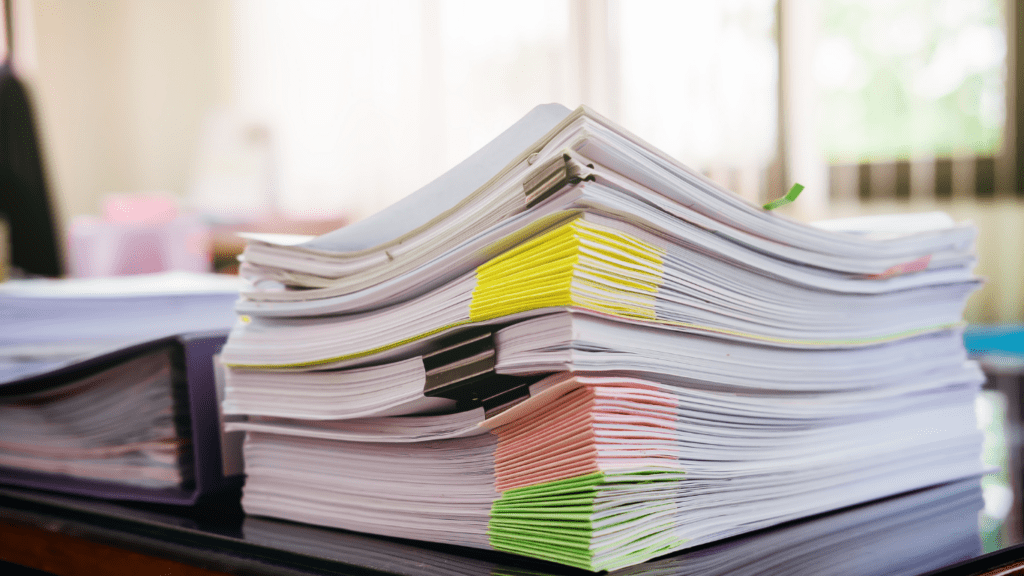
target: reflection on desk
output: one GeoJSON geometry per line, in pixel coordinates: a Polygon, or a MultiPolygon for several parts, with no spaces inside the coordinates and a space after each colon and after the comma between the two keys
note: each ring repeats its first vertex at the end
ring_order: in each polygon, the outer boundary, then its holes
{"type": "MultiPolygon", "coordinates": [[[[183,512],[171,507],[124,505],[32,491],[0,488],[0,523],[36,527],[203,568],[234,573],[342,574],[370,572],[405,575],[528,575],[581,574],[585,572],[541,561],[500,553],[366,535],[243,515],[236,500],[183,512]]],[[[916,575],[943,569],[982,554],[976,517],[983,504],[977,479],[935,487],[750,534],[676,554],[612,573],[618,576],[685,574],[787,574],[916,575]]],[[[0,545],[0,559],[11,559],[5,553],[0,545]]]]}

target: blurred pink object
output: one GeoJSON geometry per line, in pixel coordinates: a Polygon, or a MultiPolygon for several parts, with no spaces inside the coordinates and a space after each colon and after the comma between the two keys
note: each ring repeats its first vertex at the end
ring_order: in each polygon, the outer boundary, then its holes
{"type": "Polygon", "coordinates": [[[118,194],[107,197],[104,203],[102,219],[92,216],[77,216],[71,223],[68,236],[69,275],[76,277],[118,276],[176,270],[206,272],[211,268],[210,230],[196,216],[180,213],[174,200],[164,195],[118,194]]]}
{"type": "Polygon", "coordinates": [[[161,224],[171,222],[179,216],[177,204],[174,200],[166,196],[152,195],[112,194],[105,198],[103,209],[104,220],[108,222],[115,222],[137,224],[161,224]]]}

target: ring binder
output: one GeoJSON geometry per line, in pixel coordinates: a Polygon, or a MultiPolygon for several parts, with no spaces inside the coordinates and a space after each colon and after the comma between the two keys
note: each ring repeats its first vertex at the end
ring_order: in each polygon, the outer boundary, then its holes
{"type": "MultiPolygon", "coordinates": [[[[0,450],[0,483],[109,499],[141,501],[161,504],[192,505],[209,496],[236,488],[241,485],[241,476],[225,476],[222,464],[221,437],[214,378],[213,356],[219,351],[226,337],[225,332],[186,334],[143,342],[87,357],[55,369],[23,378],[0,383],[0,411],[25,395],[40,390],[61,390],[91,377],[97,381],[84,391],[84,405],[88,406],[88,398],[98,398],[97,393],[116,394],[116,389],[108,392],[110,385],[120,387],[126,380],[103,380],[109,371],[144,355],[166,350],[173,381],[178,383],[173,394],[178,425],[178,441],[187,448],[179,465],[185,477],[176,485],[150,486],[128,484],[117,480],[119,463],[99,464],[111,478],[105,479],[2,465],[6,457],[19,454],[9,446],[0,450]]],[[[111,428],[127,426],[143,409],[105,415],[113,420],[99,424],[111,428]]],[[[61,468],[71,471],[75,469],[75,462],[67,458],[61,468]]],[[[87,418],[89,414],[68,414],[72,418],[87,418]]],[[[29,409],[42,409],[48,404],[42,403],[29,409]]],[[[147,422],[138,422],[136,426],[147,427],[147,422]]],[[[147,402],[143,396],[135,401],[147,402]]],[[[167,396],[168,408],[172,399],[167,396]]],[[[9,439],[10,431],[3,436],[9,439]]],[[[169,387],[165,394],[172,394],[169,387]]]]}

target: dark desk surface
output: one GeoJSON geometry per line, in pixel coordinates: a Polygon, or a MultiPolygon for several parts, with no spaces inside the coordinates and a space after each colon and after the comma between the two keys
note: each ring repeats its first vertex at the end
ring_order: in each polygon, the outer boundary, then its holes
{"type": "MultiPolygon", "coordinates": [[[[507,554],[372,536],[243,515],[236,496],[193,509],[119,504],[11,488],[0,488],[0,527],[11,533],[47,534],[94,543],[97,548],[114,549],[196,568],[195,574],[291,574],[507,575],[588,574],[582,571],[507,554]]],[[[979,572],[1024,558],[1024,548],[1010,547],[994,554],[982,555],[977,523],[981,492],[976,480],[937,487],[788,524],[687,551],[619,571],[615,575],[739,574],[903,574],[907,575],[979,572]]],[[[0,560],[25,563],[26,550],[19,549],[0,530],[0,560]]],[[[149,573],[176,573],[164,564],[149,573]]]]}

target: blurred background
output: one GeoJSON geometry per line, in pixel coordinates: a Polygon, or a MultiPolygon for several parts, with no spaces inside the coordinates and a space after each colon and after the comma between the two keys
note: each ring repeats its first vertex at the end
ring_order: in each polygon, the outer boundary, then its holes
{"type": "Polygon", "coordinates": [[[146,202],[168,203],[212,225],[218,267],[232,265],[231,226],[315,234],[376,212],[457,163],[539,103],[585,104],[754,202],[779,196],[795,181],[808,188],[788,213],[804,220],[869,212],[942,209],[978,223],[982,233],[979,272],[989,280],[966,311],[969,321],[987,323],[1024,321],[1022,196],[1024,148],[1018,145],[1019,38],[1015,3],[996,0],[728,0],[717,2],[667,0],[518,0],[514,2],[459,0],[330,1],[234,0],[69,1],[10,0],[14,72],[23,80],[36,115],[45,172],[63,235],[78,227],[75,239],[88,238],[97,222],[82,217],[110,218],[131,206],[151,220],[171,212],[146,202]]]}
{"type": "Polygon", "coordinates": [[[106,0],[7,0],[8,56],[31,106],[65,274],[79,276],[148,272],[171,268],[232,270],[243,244],[233,235],[240,230],[318,234],[369,215],[423,185],[470,154],[539,103],[585,104],[755,203],[780,196],[796,181],[807,186],[799,201],[782,212],[804,220],[872,213],[941,210],[979,225],[979,272],[988,282],[970,301],[966,316],[982,335],[968,343],[994,376],[981,416],[993,438],[985,456],[1003,472],[985,479],[989,537],[1021,540],[1020,475],[1020,328],[1024,318],[1024,109],[1024,14],[1013,1],[993,0],[520,0],[514,2],[465,0],[106,0]]]}

